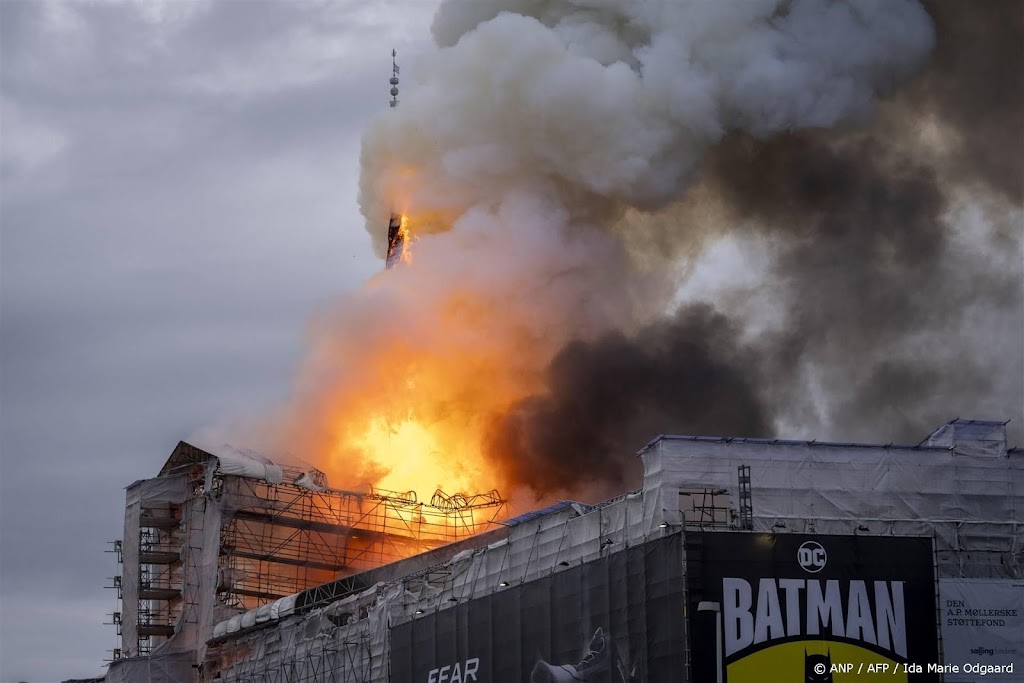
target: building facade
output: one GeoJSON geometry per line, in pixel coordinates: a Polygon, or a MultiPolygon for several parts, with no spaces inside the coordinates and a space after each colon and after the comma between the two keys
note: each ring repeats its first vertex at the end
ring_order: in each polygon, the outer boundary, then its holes
{"type": "MultiPolygon", "coordinates": [[[[645,471],[643,489],[593,506],[566,501],[456,539],[430,539],[420,552],[367,571],[345,564],[351,574],[283,595],[245,595],[246,579],[225,561],[226,518],[258,507],[237,487],[266,485],[254,469],[238,474],[189,475],[183,491],[221,511],[219,521],[203,515],[203,527],[220,529],[219,545],[201,544],[202,567],[216,563],[219,573],[167,600],[170,630],[151,632],[155,646],[112,663],[106,680],[262,682],[288,681],[462,683],[469,681],[749,682],[877,680],[931,681],[1024,680],[1024,671],[1006,671],[1024,652],[1024,449],[1007,449],[1004,423],[958,419],[913,447],[728,438],[659,436],[639,452],[645,471]],[[218,504],[210,477],[224,477],[218,504]],[[198,607],[194,621],[185,616],[191,602],[198,607]],[[222,596],[245,598],[230,604],[222,596]]],[[[168,515],[155,508],[158,486],[141,482],[129,487],[124,564],[143,562],[127,553],[136,518],[168,515]]],[[[126,622],[129,601],[139,599],[126,584],[148,585],[124,570],[122,631],[132,643],[142,631],[141,607],[134,627],[126,622]]],[[[315,581],[322,576],[296,564],[286,581],[315,581]]],[[[164,477],[185,463],[172,456],[164,477]]],[[[180,571],[188,576],[188,553],[183,553],[180,571]]],[[[335,564],[357,552],[333,556],[335,564]]]]}

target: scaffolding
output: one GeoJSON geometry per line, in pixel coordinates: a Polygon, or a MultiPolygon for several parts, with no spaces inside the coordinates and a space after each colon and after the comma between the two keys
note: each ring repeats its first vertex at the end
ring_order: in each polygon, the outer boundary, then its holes
{"type": "MultiPolygon", "coordinates": [[[[345,578],[482,532],[503,516],[507,505],[496,491],[473,495],[436,491],[429,503],[419,501],[414,491],[402,493],[377,489],[362,493],[328,488],[325,474],[313,468],[278,465],[257,455],[226,447],[218,456],[181,441],[156,478],[137,482],[129,487],[124,540],[114,545],[123,571],[114,581],[121,604],[112,620],[121,639],[121,647],[114,650],[114,659],[149,656],[172,651],[201,650],[216,621],[255,610],[310,589],[345,590],[345,578]]],[[[305,674],[290,672],[279,680],[306,680],[305,674]]],[[[304,602],[318,602],[315,595],[302,595],[304,602]]],[[[345,647],[340,647],[336,657],[344,658],[345,647]]],[[[319,665],[309,663],[309,671],[319,670],[319,665]]],[[[366,588],[355,584],[348,589],[366,588]]]]}
{"type": "Polygon", "coordinates": [[[751,469],[749,465],[743,464],[738,466],[739,502],[739,510],[740,528],[744,530],[753,530],[753,509],[752,490],[751,469]]]}
{"type": "MultiPolygon", "coordinates": [[[[109,578],[111,583],[104,588],[116,590],[115,603],[115,610],[107,615],[111,619],[103,624],[114,626],[118,645],[121,643],[122,634],[122,577],[120,573],[109,578]]],[[[104,552],[114,554],[119,568],[123,563],[122,539],[117,539],[109,542],[111,549],[104,552]]],[[[122,655],[122,647],[115,647],[110,650],[111,655],[104,663],[109,663],[120,659],[122,655]]]]}
{"type": "MultiPolygon", "coordinates": [[[[264,478],[233,476],[212,457],[194,448],[193,455],[210,460],[172,459],[151,488],[128,501],[182,520],[185,591],[179,625],[184,624],[193,585],[202,589],[195,603],[214,600],[219,611],[202,608],[196,640],[182,644],[180,630],[170,639],[189,658],[181,673],[161,680],[230,683],[380,683],[391,680],[393,629],[513,587],[523,586],[654,540],[682,533],[688,538],[681,548],[684,571],[694,570],[702,556],[702,530],[932,537],[937,577],[1021,580],[1022,451],[991,448],[987,441],[965,443],[962,433],[954,444],[901,447],[705,437],[660,437],[644,448],[645,488],[595,506],[565,501],[515,518],[467,539],[501,514],[504,504],[496,492],[473,496],[436,492],[428,504],[407,493],[373,490],[363,494],[328,489],[317,473],[286,468],[264,478]],[[172,496],[155,483],[188,471],[188,486],[180,485],[180,504],[155,505],[152,500],[172,496]],[[198,581],[188,578],[193,544],[190,527],[216,542],[199,544],[198,581]],[[333,573],[333,579],[269,602],[272,596],[316,578],[318,570],[333,573]],[[880,491],[899,510],[881,509],[875,504],[880,491]],[[301,555],[327,568],[299,566],[290,561],[301,555]],[[267,596],[243,594],[246,586],[267,596]],[[412,552],[420,554],[378,567],[412,552]],[[950,519],[952,505],[962,518],[950,519]]],[[[136,596],[137,574],[128,569],[142,560],[142,533],[153,521],[140,522],[126,515],[123,573],[124,611],[136,596]]],[[[143,680],[129,675],[132,657],[111,665],[111,672],[126,672],[115,683],[143,680]]],[[[685,578],[684,592],[702,590],[700,569],[685,578]]],[[[685,651],[680,675],[689,680],[689,650],[685,651]]],[[[127,616],[121,617],[126,636],[135,637],[127,616]]],[[[465,622],[459,622],[451,639],[465,633],[465,622]]],[[[171,656],[156,650],[150,660],[171,656]]]]}
{"type": "Polygon", "coordinates": [[[730,501],[728,488],[686,488],[679,491],[680,501],[679,508],[685,526],[689,528],[704,529],[729,528],[736,525],[737,514],[730,501]]]}
{"type": "Polygon", "coordinates": [[[182,542],[179,525],[166,528],[146,527],[141,530],[139,548],[140,571],[138,623],[138,655],[146,655],[152,652],[153,637],[167,638],[173,635],[175,625],[182,610],[182,542]]]}
{"type": "Polygon", "coordinates": [[[316,585],[426,551],[483,531],[500,517],[505,504],[496,491],[469,497],[459,494],[449,496],[438,490],[429,504],[418,501],[415,492],[398,493],[377,489],[364,494],[330,489],[316,490],[292,483],[300,478],[303,471],[283,466],[284,481],[276,485],[260,480],[233,478],[228,484],[233,499],[245,505],[222,518],[220,555],[223,580],[219,589],[224,604],[241,609],[252,609],[316,585]]]}
{"type": "Polygon", "coordinates": [[[367,683],[372,680],[370,662],[372,657],[370,640],[364,637],[357,640],[331,641],[311,647],[306,643],[292,644],[270,663],[266,661],[238,659],[242,664],[236,669],[231,670],[215,680],[224,683],[367,683]]]}
{"type": "MultiPolygon", "coordinates": [[[[391,679],[391,629],[398,623],[476,599],[511,585],[519,585],[589,561],[668,533],[646,523],[642,498],[637,492],[593,506],[567,501],[504,522],[497,529],[452,548],[443,549],[387,567],[370,571],[366,577],[353,576],[343,590],[336,586],[330,601],[305,601],[308,608],[212,640],[203,669],[201,680],[220,683],[377,683],[391,679]]],[[[444,501],[439,498],[432,501],[439,509],[444,501]]],[[[456,508],[464,503],[453,500],[456,508]]],[[[467,496],[465,504],[474,504],[467,496]]]]}

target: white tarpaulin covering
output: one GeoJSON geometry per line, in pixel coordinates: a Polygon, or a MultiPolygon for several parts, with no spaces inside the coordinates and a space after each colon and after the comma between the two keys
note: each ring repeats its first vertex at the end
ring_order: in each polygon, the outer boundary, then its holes
{"type": "Polygon", "coordinates": [[[195,679],[195,671],[193,667],[193,656],[191,652],[117,660],[111,664],[104,679],[105,683],[187,683],[195,679]]]}
{"type": "Polygon", "coordinates": [[[927,445],[944,447],[953,450],[959,454],[974,457],[1001,457],[1006,455],[1006,425],[1002,422],[975,420],[955,420],[934,431],[927,440],[927,445]]]}
{"type": "Polygon", "coordinates": [[[181,503],[188,497],[187,484],[187,476],[182,474],[138,481],[127,487],[126,503],[130,505],[139,501],[143,506],[150,506],[163,503],[181,503]]]}
{"type": "Polygon", "coordinates": [[[293,483],[297,486],[313,491],[322,491],[326,490],[325,487],[318,485],[315,480],[313,475],[309,472],[303,472],[293,483]]]}
{"type": "Polygon", "coordinates": [[[678,533],[680,488],[703,486],[727,490],[735,502],[737,465],[752,465],[755,527],[783,520],[789,531],[802,531],[809,525],[838,525],[833,533],[854,533],[865,519],[873,533],[909,533],[928,536],[941,530],[951,559],[939,568],[948,575],[986,571],[1019,571],[1009,563],[1020,552],[1021,460],[960,458],[946,449],[900,449],[839,447],[662,439],[644,452],[647,477],[644,490],[597,506],[553,506],[547,514],[517,518],[506,539],[459,553],[430,572],[402,578],[305,614],[273,614],[271,621],[222,646],[225,683],[255,680],[283,673],[297,676],[321,659],[333,663],[333,681],[386,683],[388,655],[387,627],[416,618],[418,609],[427,614],[545,576],[665,534],[678,533]],[[997,551],[957,551],[952,547],[975,546],[997,551]],[[948,517],[957,508],[964,510],[958,520],[948,517]],[[978,559],[991,554],[991,567],[978,559]],[[882,505],[888,495],[897,499],[882,505]]]}
{"type": "MultiPolygon", "coordinates": [[[[388,680],[388,627],[445,608],[557,572],[663,535],[684,532],[683,492],[705,489],[736,512],[740,500],[737,467],[750,466],[754,530],[766,532],[927,536],[935,539],[938,577],[1024,580],[1024,452],[993,445],[993,423],[974,423],[932,436],[941,443],[917,448],[693,437],[660,437],[642,451],[645,470],[644,490],[595,506],[562,504],[510,521],[506,539],[461,551],[435,567],[377,585],[329,605],[300,603],[294,594],[242,615],[214,609],[216,585],[196,584],[202,607],[195,631],[175,634],[184,647],[193,648],[212,676],[219,670],[222,681],[330,680],[336,683],[384,682],[388,680]],[[212,634],[221,638],[207,660],[204,641],[212,634]],[[984,443],[970,441],[981,430],[984,443]],[[316,677],[326,670],[332,678],[316,677]]],[[[222,512],[249,507],[240,479],[226,481],[188,545],[202,548],[201,575],[216,577],[222,512]]],[[[272,481],[280,467],[249,454],[226,449],[219,455],[221,473],[272,481]]],[[[964,635],[947,636],[970,649],[984,645],[964,635]]]]}
{"type": "MultiPolygon", "coordinates": [[[[259,624],[250,632],[243,631],[224,647],[224,652],[244,653],[242,660],[227,653],[228,663],[221,675],[226,683],[255,680],[284,673],[299,681],[318,660],[333,666],[331,680],[340,683],[383,683],[388,680],[388,626],[416,617],[416,609],[435,611],[500,590],[502,582],[514,586],[671,532],[666,529],[645,530],[641,494],[635,493],[594,508],[563,506],[553,512],[531,518],[510,528],[508,539],[458,553],[434,573],[383,583],[301,616],[293,614],[294,595],[288,609],[272,610],[271,623],[259,624]]],[[[231,636],[234,632],[230,624],[216,627],[216,633],[231,636]]]]}
{"type": "Polygon", "coordinates": [[[283,597],[272,603],[271,608],[270,618],[276,620],[288,616],[293,612],[296,599],[294,595],[283,597]]]}
{"type": "Polygon", "coordinates": [[[980,675],[963,670],[968,664],[996,665],[1015,664],[1014,674],[990,674],[983,677],[985,681],[1018,682],[1024,681],[1024,581],[964,579],[940,579],[939,584],[941,619],[941,630],[945,663],[959,666],[959,673],[948,673],[945,677],[946,683],[969,683],[982,680],[980,675]]]}
{"type": "Polygon", "coordinates": [[[282,483],[283,478],[283,472],[281,467],[268,459],[251,452],[241,450],[226,445],[217,449],[214,454],[219,461],[221,474],[264,480],[272,484],[282,483]]]}
{"type": "Polygon", "coordinates": [[[973,457],[946,446],[902,447],[697,437],[659,437],[641,451],[645,467],[645,518],[651,523],[682,524],[681,492],[703,489],[725,490],[733,500],[737,498],[739,465],[750,466],[754,530],[771,532],[935,536],[939,562],[949,574],[979,578],[1020,578],[1024,569],[1019,565],[1024,548],[1024,505],[1020,505],[1024,484],[1024,458],[1019,450],[997,457],[973,457]]]}

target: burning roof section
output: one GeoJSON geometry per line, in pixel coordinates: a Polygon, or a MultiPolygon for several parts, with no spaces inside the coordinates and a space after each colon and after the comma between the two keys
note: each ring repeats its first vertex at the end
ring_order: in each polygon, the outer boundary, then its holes
{"type": "Polygon", "coordinates": [[[281,464],[254,452],[223,445],[211,452],[180,441],[156,478],[136,482],[128,487],[124,539],[115,546],[123,568],[115,584],[121,600],[118,625],[122,641],[114,659],[160,654],[169,650],[202,649],[211,627],[222,615],[263,608],[268,615],[275,604],[302,591],[464,539],[487,529],[502,516],[506,505],[496,491],[473,495],[435,492],[433,502],[421,502],[414,491],[401,493],[379,490],[356,492],[329,488],[326,475],[313,467],[281,464]]]}
{"type": "Polygon", "coordinates": [[[404,216],[392,214],[389,221],[387,241],[386,269],[391,269],[403,259],[405,243],[407,233],[406,220],[404,216]]]}

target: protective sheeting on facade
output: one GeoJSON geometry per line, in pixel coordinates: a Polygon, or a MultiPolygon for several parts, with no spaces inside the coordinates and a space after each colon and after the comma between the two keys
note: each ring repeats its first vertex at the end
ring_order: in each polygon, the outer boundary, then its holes
{"type": "Polygon", "coordinates": [[[220,473],[227,476],[236,476],[262,480],[272,484],[282,483],[284,475],[281,466],[262,456],[250,451],[245,451],[225,445],[217,449],[216,456],[219,462],[220,473]]]}
{"type": "Polygon", "coordinates": [[[235,681],[288,680],[310,670],[311,662],[326,659],[335,664],[332,676],[310,680],[344,683],[387,681],[390,652],[388,625],[394,626],[517,586],[521,586],[613,555],[618,551],[639,546],[648,540],[662,538],[672,531],[655,527],[644,521],[642,495],[638,492],[596,506],[558,505],[546,514],[515,523],[504,539],[460,552],[447,561],[376,586],[321,607],[261,626],[211,645],[205,669],[211,680],[235,681]],[[338,643],[350,644],[340,649],[338,643]]]}
{"type": "MultiPolygon", "coordinates": [[[[709,530],[758,531],[770,534],[836,534],[850,537],[909,536],[929,538],[936,549],[938,577],[1021,578],[1024,483],[1021,479],[1023,451],[968,443],[969,429],[956,431],[955,446],[898,447],[693,437],[659,437],[641,452],[645,469],[644,489],[594,506],[566,502],[514,519],[502,530],[359,574],[262,602],[202,611],[192,636],[182,627],[167,647],[195,648],[198,681],[240,682],[299,680],[321,683],[388,682],[394,643],[393,634],[426,617],[449,621],[461,606],[511,590],[529,591],[531,585],[612,557],[669,536],[709,530]],[[751,485],[745,489],[743,468],[748,468],[751,485]],[[751,509],[750,526],[745,526],[744,508],[751,509]]],[[[227,517],[259,497],[242,495],[251,480],[227,476],[190,502],[227,517]]],[[[219,586],[242,580],[225,568],[213,584],[196,583],[215,603],[219,586]]],[[[215,542],[200,562],[216,567],[222,552],[215,542]]],[[[470,623],[456,620],[461,635],[470,623]]],[[[676,647],[688,648],[685,637],[676,647]]]]}
{"type": "Polygon", "coordinates": [[[209,680],[244,681],[300,680],[333,682],[387,680],[388,662],[386,658],[390,607],[400,589],[394,585],[387,592],[382,585],[300,615],[289,615],[209,650],[204,668],[209,680]]]}
{"type": "Polygon", "coordinates": [[[948,448],[960,455],[975,457],[1001,457],[1006,455],[1007,447],[1006,422],[975,420],[961,420],[957,419],[944,425],[933,432],[926,441],[927,445],[948,448]]]}
{"type": "Polygon", "coordinates": [[[112,662],[104,678],[105,683],[182,683],[196,679],[192,652],[169,654],[158,654],[146,657],[122,659],[112,662]]]}
{"type": "Polygon", "coordinates": [[[140,480],[127,487],[126,504],[130,505],[144,502],[149,505],[170,503],[175,504],[181,503],[187,496],[187,476],[183,474],[178,474],[146,480],[140,480]]]}
{"type": "Polygon", "coordinates": [[[644,491],[647,516],[656,522],[677,525],[694,521],[694,492],[715,489],[735,505],[738,494],[737,471],[742,464],[750,467],[754,530],[774,532],[934,536],[941,569],[948,576],[1022,578],[1024,555],[1024,452],[991,446],[987,440],[979,445],[964,440],[964,430],[957,446],[883,446],[746,439],[662,436],[654,440],[641,451],[645,466],[644,491]]]}

